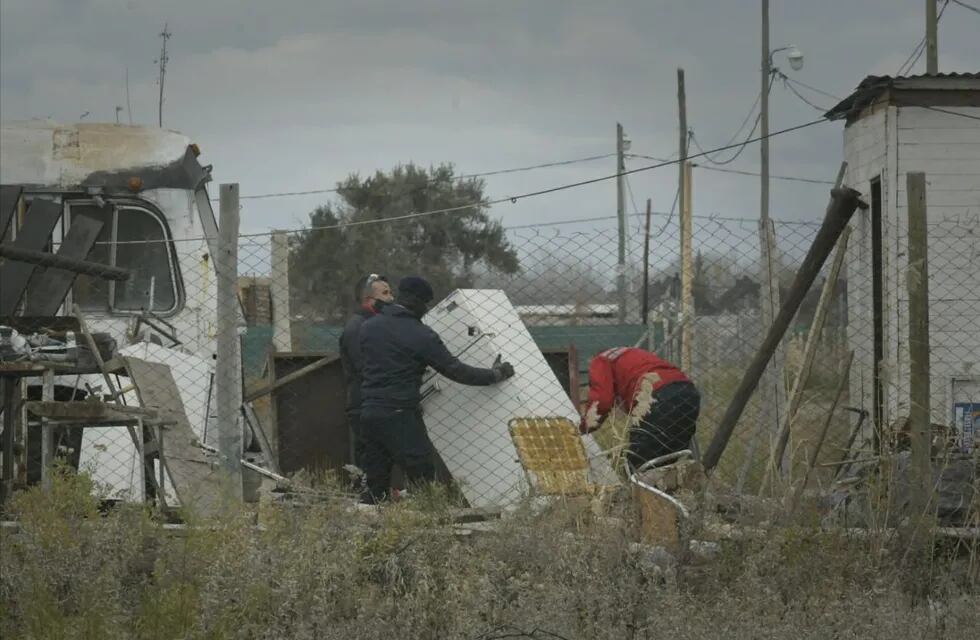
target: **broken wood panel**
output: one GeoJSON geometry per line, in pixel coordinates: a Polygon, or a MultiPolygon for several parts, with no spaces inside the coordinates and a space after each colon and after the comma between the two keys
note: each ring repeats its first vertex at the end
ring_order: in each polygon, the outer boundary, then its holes
{"type": "MultiPolygon", "coordinates": [[[[53,229],[62,216],[62,205],[48,200],[35,200],[28,211],[23,224],[12,246],[38,251],[43,249],[49,242],[53,229]]],[[[13,315],[31,277],[35,270],[35,265],[18,262],[5,261],[0,268],[0,317],[13,315]]]]}
{"type": "MultiPolygon", "coordinates": [[[[31,292],[24,310],[25,315],[46,316],[53,315],[57,313],[78,274],[69,270],[57,268],[44,268],[36,272],[31,281],[31,292]]],[[[93,247],[103,227],[103,222],[84,216],[77,216],[73,222],[57,253],[58,257],[81,260],[87,256],[93,247]]]]}
{"type": "Polygon", "coordinates": [[[145,361],[137,358],[125,357],[125,362],[143,407],[156,410],[174,421],[173,426],[161,430],[163,445],[162,463],[169,475],[181,507],[204,517],[217,513],[222,503],[224,477],[219,466],[213,464],[198,444],[198,439],[189,422],[180,393],[169,366],[145,361]]]}
{"type": "Polygon", "coordinates": [[[22,190],[20,186],[5,185],[0,187],[0,241],[4,238],[11,220],[13,219],[16,210],[17,204],[21,196],[22,190]]]}

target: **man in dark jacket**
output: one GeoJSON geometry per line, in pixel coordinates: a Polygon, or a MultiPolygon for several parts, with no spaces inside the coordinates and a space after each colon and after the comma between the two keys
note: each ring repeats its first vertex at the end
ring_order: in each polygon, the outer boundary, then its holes
{"type": "Polygon", "coordinates": [[[581,423],[582,434],[599,429],[617,401],[636,421],[631,423],[627,462],[636,469],[649,460],[687,448],[693,438],[700,409],[700,394],[688,377],[676,366],[652,353],[639,348],[618,347],[601,352],[592,359],[589,369],[589,403],[581,423]]]}
{"type": "Polygon", "coordinates": [[[361,451],[360,424],[360,391],[362,362],[359,336],[361,327],[365,320],[379,313],[383,306],[394,301],[390,286],[385,277],[374,274],[359,279],[355,288],[355,298],[360,304],[345,326],[339,340],[339,350],[347,388],[346,405],[345,409],[352,440],[353,461],[356,466],[360,465],[361,451]]]}
{"type": "Polygon", "coordinates": [[[421,321],[434,296],[431,286],[423,278],[409,277],[400,281],[396,303],[384,307],[380,313],[364,322],[359,335],[363,362],[361,392],[361,424],[363,443],[362,468],[367,477],[367,490],[361,500],[370,504],[386,498],[391,482],[391,471],[394,464],[401,466],[408,482],[432,482],[435,478],[434,453],[420,414],[421,388],[424,372],[429,367],[457,383],[473,386],[487,386],[501,382],[515,375],[513,367],[498,356],[492,368],[476,368],[462,363],[450,353],[438,335],[421,321]]]}

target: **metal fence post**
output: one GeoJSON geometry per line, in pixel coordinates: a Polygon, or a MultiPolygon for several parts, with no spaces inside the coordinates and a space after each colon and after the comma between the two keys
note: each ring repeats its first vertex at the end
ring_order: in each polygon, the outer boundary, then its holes
{"type": "Polygon", "coordinates": [[[216,258],[217,280],[217,355],[215,381],[219,439],[219,450],[223,459],[223,465],[230,476],[230,483],[234,497],[240,500],[242,495],[241,468],[242,442],[239,420],[241,393],[241,377],[238,341],[239,305],[237,294],[239,211],[239,186],[235,183],[220,185],[219,248],[216,258]]]}

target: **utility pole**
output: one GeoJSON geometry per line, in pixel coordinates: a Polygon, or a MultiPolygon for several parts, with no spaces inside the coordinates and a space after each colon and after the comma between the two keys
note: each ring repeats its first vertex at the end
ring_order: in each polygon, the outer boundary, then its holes
{"type": "Polygon", "coordinates": [[[625,323],[627,308],[626,265],[626,222],[624,195],[625,167],[624,155],[625,149],[625,139],[622,125],[618,122],[616,128],[617,146],[617,179],[616,183],[617,191],[618,245],[618,269],[617,286],[619,301],[619,323],[625,323]]]}
{"type": "Polygon", "coordinates": [[[159,92],[158,115],[159,126],[162,128],[162,113],[164,98],[164,86],[165,82],[166,66],[169,59],[167,53],[167,43],[172,34],[168,30],[168,26],[165,22],[164,30],[159,34],[162,40],[162,46],[160,55],[158,60],[159,68],[159,92]]]}
{"type": "MultiPolygon", "coordinates": [[[[682,266],[682,272],[685,252],[684,217],[689,207],[689,199],[687,175],[687,162],[689,138],[687,121],[685,75],[683,68],[677,68],[678,109],[679,121],[679,163],[678,192],[679,228],[681,232],[680,251],[682,266]]],[[[686,352],[687,346],[683,341],[687,335],[682,331],[689,319],[682,314],[677,318],[682,330],[678,338],[680,342],[675,357],[679,357],[686,352]]],[[[684,298],[682,286],[678,297],[680,303],[679,307],[683,310],[684,298]]]]}
{"type": "Polygon", "coordinates": [[[648,198],[646,204],[645,232],[644,237],[643,264],[643,283],[641,313],[642,314],[641,321],[649,332],[649,261],[650,233],[652,210],[652,206],[651,199],[648,198]]]}
{"type": "Polygon", "coordinates": [[[926,0],[926,46],[927,74],[932,75],[938,74],[938,32],[937,25],[938,21],[937,10],[937,0],[926,0]]]}
{"type": "Polygon", "coordinates": [[[769,128],[769,90],[771,71],[771,59],[769,29],[769,0],[762,0],[762,25],[761,38],[762,42],[760,116],[760,157],[761,167],[760,218],[764,223],[768,223],[769,215],[769,144],[768,140],[769,128]]]}
{"type": "Polygon", "coordinates": [[[129,125],[133,125],[130,95],[129,78],[128,67],[126,67],[125,74],[126,106],[127,113],[129,125]]]}

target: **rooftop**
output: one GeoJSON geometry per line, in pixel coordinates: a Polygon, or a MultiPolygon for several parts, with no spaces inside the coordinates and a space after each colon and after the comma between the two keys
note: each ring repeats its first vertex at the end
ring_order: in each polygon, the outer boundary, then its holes
{"type": "Polygon", "coordinates": [[[849,122],[860,116],[864,109],[878,102],[883,102],[899,106],[913,106],[980,107],[980,72],[963,73],[927,74],[911,76],[867,76],[851,94],[827,112],[824,116],[831,120],[847,118],[849,122]]]}

